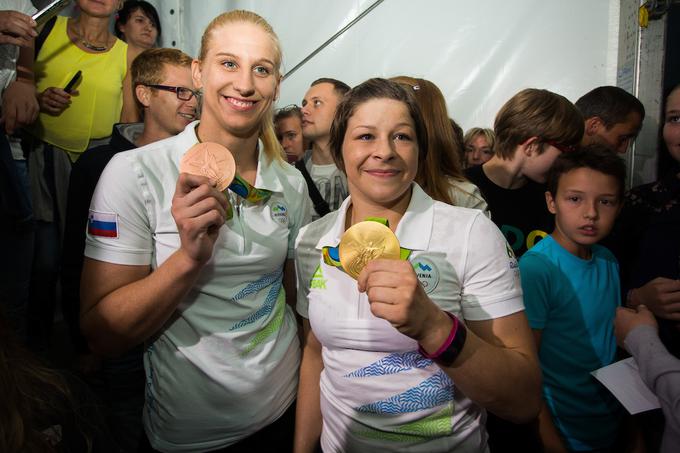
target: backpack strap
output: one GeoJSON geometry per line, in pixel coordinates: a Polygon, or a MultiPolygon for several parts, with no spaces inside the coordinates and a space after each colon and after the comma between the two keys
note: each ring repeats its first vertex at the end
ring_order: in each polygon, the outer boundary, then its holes
{"type": "Polygon", "coordinates": [[[302,174],[307,184],[309,195],[312,201],[315,210],[321,218],[330,212],[330,208],[327,202],[323,198],[313,181],[306,167],[304,159],[300,159],[295,162],[295,166],[302,174]]]}
{"type": "Polygon", "coordinates": [[[47,21],[35,40],[35,44],[34,48],[35,50],[34,55],[34,59],[36,59],[46,39],[52,30],[56,22],[58,16],[54,16],[54,17],[47,21]]]}

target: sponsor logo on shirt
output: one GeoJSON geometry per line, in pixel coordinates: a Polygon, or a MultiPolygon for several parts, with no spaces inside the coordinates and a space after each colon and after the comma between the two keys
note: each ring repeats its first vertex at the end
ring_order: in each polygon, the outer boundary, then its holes
{"type": "Polygon", "coordinates": [[[432,293],[437,287],[439,280],[439,271],[433,261],[424,257],[416,257],[412,262],[413,267],[419,280],[425,291],[428,294],[432,293]]]}
{"type": "Polygon", "coordinates": [[[326,289],[326,280],[323,275],[322,269],[320,264],[316,270],[312,277],[310,284],[310,289],[326,289]]]}
{"type": "Polygon", "coordinates": [[[274,220],[282,225],[288,225],[288,211],[286,205],[281,202],[275,202],[271,208],[271,213],[273,220],[274,220]]]}

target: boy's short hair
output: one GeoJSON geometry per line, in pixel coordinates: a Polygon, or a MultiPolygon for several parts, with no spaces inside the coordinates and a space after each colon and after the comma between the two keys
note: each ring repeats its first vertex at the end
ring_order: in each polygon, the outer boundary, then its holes
{"type": "Polygon", "coordinates": [[[559,184],[559,180],[562,175],[574,170],[581,168],[588,168],[601,173],[614,177],[618,184],[617,194],[620,199],[623,195],[626,175],[626,169],[624,161],[605,146],[598,144],[585,145],[572,152],[563,153],[556,159],[548,173],[547,182],[547,188],[553,197],[556,196],[559,184]]]}
{"type": "MultiPolygon", "coordinates": [[[[166,64],[175,66],[191,68],[192,58],[181,50],[172,48],[153,48],[144,51],[137,56],[132,63],[130,70],[132,83],[133,93],[138,85],[149,85],[160,84],[163,80],[165,76],[164,71],[164,65],[166,64]]],[[[143,107],[134,94],[137,107],[143,110],[143,107]]]]}
{"type": "Polygon", "coordinates": [[[352,88],[345,83],[336,79],[330,78],[319,78],[312,82],[310,86],[314,86],[323,83],[328,83],[334,86],[334,90],[340,99],[352,88]]]}
{"type": "Polygon", "coordinates": [[[607,129],[618,123],[622,123],[626,121],[628,116],[631,112],[637,112],[643,120],[645,116],[645,110],[643,104],[633,95],[621,88],[614,86],[602,86],[594,89],[584,95],[574,103],[583,116],[584,120],[590,118],[597,117],[601,119],[607,129]]]}
{"type": "Polygon", "coordinates": [[[562,96],[547,90],[530,88],[521,91],[515,95],[503,105],[497,114],[494,123],[494,131],[496,138],[494,153],[502,159],[511,159],[514,155],[517,147],[532,137],[538,137],[542,145],[539,149],[539,153],[543,152],[545,143],[551,142],[566,146],[573,146],[579,144],[584,132],[584,121],[578,110],[569,100],[562,96]]]}

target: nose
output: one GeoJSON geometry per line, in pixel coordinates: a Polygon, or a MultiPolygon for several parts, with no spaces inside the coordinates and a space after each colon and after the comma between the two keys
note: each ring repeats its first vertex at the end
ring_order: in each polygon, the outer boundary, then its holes
{"type": "Polygon", "coordinates": [[[585,204],[585,209],[583,214],[584,218],[593,220],[598,218],[597,200],[592,202],[589,202],[585,204]]]}
{"type": "Polygon", "coordinates": [[[375,140],[375,145],[373,149],[372,156],[377,159],[384,160],[390,160],[396,154],[394,141],[386,137],[375,140]]]}
{"type": "Polygon", "coordinates": [[[253,75],[251,71],[247,70],[239,70],[235,81],[233,85],[236,90],[241,95],[245,97],[253,96],[254,92],[254,84],[253,75]]]}
{"type": "Polygon", "coordinates": [[[301,112],[304,117],[305,117],[309,116],[310,112],[309,111],[309,107],[308,109],[309,104],[306,104],[301,107],[301,112]]]}

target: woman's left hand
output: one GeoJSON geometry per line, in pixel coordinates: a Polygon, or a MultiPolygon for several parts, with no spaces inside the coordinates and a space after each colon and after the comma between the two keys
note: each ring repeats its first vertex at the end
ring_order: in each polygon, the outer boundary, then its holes
{"type": "MultiPolygon", "coordinates": [[[[379,259],[369,262],[362,271],[358,278],[359,291],[367,293],[371,311],[375,316],[386,320],[401,333],[425,345],[430,336],[436,336],[437,332],[450,330],[453,321],[436,305],[427,296],[419,281],[411,263],[405,260],[379,259]]],[[[433,343],[442,343],[436,339],[433,343]]]]}

